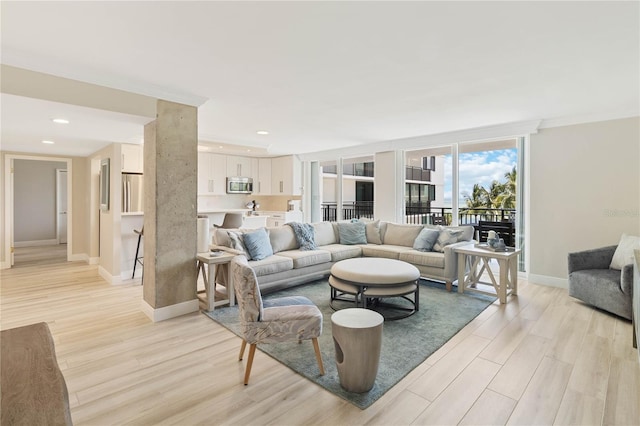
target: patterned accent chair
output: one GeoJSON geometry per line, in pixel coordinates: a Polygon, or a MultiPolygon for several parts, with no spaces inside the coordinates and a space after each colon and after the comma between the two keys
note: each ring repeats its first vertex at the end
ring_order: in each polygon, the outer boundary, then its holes
{"type": "Polygon", "coordinates": [[[263,304],[255,273],[248,263],[245,256],[240,255],[231,260],[230,269],[238,302],[241,325],[242,343],[238,360],[243,360],[244,351],[247,343],[250,345],[249,354],[244,377],[244,385],[248,384],[257,343],[274,343],[295,340],[299,342],[303,340],[312,340],[320,374],[324,376],[324,369],[317,339],[321,334],[323,317],[321,312],[308,298],[300,296],[286,297],[270,300],[263,304]]]}

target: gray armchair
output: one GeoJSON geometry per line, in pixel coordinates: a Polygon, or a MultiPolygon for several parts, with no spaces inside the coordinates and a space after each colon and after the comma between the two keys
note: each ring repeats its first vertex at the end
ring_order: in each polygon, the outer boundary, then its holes
{"type": "Polygon", "coordinates": [[[569,290],[569,295],[596,307],[630,320],[632,316],[633,272],[633,264],[625,265],[621,271],[609,268],[612,259],[617,246],[609,246],[590,250],[572,253],[568,254],[569,290]]]}

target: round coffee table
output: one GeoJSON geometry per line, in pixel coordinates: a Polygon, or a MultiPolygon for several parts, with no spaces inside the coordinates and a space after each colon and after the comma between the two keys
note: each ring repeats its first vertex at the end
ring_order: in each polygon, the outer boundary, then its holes
{"type": "Polygon", "coordinates": [[[368,257],[342,260],[332,266],[329,281],[331,289],[331,306],[335,311],[334,300],[353,301],[356,307],[372,309],[383,308],[399,311],[400,315],[384,316],[388,321],[407,317],[419,310],[419,284],[420,272],[416,267],[406,262],[393,259],[368,257]],[[409,307],[397,303],[385,302],[384,298],[401,297],[410,303],[409,307]],[[413,300],[408,296],[413,294],[413,300]]]}

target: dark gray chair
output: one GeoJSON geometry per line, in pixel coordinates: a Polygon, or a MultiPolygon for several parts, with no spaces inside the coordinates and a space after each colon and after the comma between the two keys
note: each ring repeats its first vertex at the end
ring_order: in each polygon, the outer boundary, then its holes
{"type": "Polygon", "coordinates": [[[627,319],[632,320],[633,273],[633,264],[625,265],[622,270],[610,269],[610,264],[617,246],[609,246],[600,248],[568,254],[569,290],[569,295],[596,307],[627,319]]]}

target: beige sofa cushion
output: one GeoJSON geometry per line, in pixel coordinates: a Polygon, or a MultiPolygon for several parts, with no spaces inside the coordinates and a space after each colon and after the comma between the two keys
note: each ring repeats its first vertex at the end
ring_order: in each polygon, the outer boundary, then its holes
{"type": "Polygon", "coordinates": [[[380,220],[373,221],[369,221],[365,220],[366,227],[365,228],[367,243],[372,244],[382,244],[380,225],[380,220]]]}
{"type": "Polygon", "coordinates": [[[274,254],[282,251],[289,250],[293,250],[299,248],[293,229],[289,226],[285,225],[285,226],[267,228],[269,235],[270,241],[274,254]]]}
{"type": "Polygon", "coordinates": [[[288,257],[288,258],[292,259],[294,269],[302,268],[323,263],[327,263],[331,261],[331,256],[330,252],[323,250],[309,250],[305,251],[297,250],[293,250],[289,251],[282,251],[278,253],[278,256],[288,257]]]}
{"type": "Polygon", "coordinates": [[[411,250],[400,253],[399,260],[407,262],[415,265],[435,267],[438,268],[444,268],[445,261],[445,257],[443,253],[431,252],[423,252],[416,250],[411,250]]]}
{"type": "Polygon", "coordinates": [[[315,241],[317,246],[323,246],[331,244],[335,244],[338,242],[336,236],[333,224],[330,222],[320,222],[312,224],[315,230],[315,241]]]}
{"type": "Polygon", "coordinates": [[[257,276],[261,276],[273,274],[280,272],[291,270],[294,268],[293,260],[289,257],[273,255],[258,261],[249,261],[248,264],[255,272],[257,276]]]}
{"type": "Polygon", "coordinates": [[[392,223],[387,223],[385,232],[383,238],[383,244],[412,247],[416,238],[422,229],[423,225],[400,225],[392,223]]]}
{"type": "Polygon", "coordinates": [[[368,257],[377,257],[384,258],[399,259],[399,254],[413,249],[411,247],[390,245],[382,245],[368,244],[366,245],[359,245],[362,249],[363,256],[368,257]]]}
{"type": "Polygon", "coordinates": [[[362,256],[362,250],[361,246],[357,245],[351,245],[331,244],[320,247],[323,250],[330,252],[331,256],[331,261],[334,262],[350,258],[358,257],[362,256]]]}

